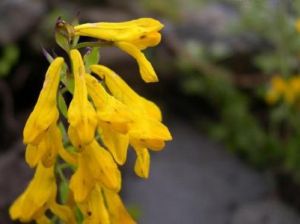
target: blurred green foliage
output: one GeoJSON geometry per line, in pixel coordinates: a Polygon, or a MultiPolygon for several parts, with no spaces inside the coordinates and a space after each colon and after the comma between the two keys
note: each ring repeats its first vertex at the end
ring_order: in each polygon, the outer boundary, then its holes
{"type": "MultiPolygon", "coordinates": [[[[248,75],[251,84],[249,88],[239,85],[239,77],[229,59],[234,56],[234,52],[226,46],[219,44],[214,47],[208,47],[200,41],[187,41],[184,46],[185,53],[178,57],[181,83],[181,87],[186,94],[200,97],[216,115],[208,119],[204,117],[199,117],[201,127],[205,129],[210,136],[226,144],[230,150],[259,168],[267,168],[280,173],[287,173],[300,182],[300,103],[292,105],[282,100],[277,102],[273,105],[269,105],[265,100],[266,93],[270,87],[270,80],[273,75],[278,74],[285,79],[300,73],[299,57],[300,53],[300,34],[296,29],[296,22],[300,17],[300,1],[273,1],[269,0],[249,1],[217,1],[217,2],[229,3],[237,10],[239,18],[228,27],[232,36],[246,35],[254,37],[260,44],[260,49],[249,53],[252,60],[248,62],[252,67],[250,73],[258,73],[259,81],[257,85],[254,81],[252,76],[248,75]]],[[[234,63],[242,63],[240,58],[235,58],[234,63]]],[[[203,6],[205,1],[200,1],[203,6]]],[[[244,68],[243,72],[247,73],[244,68]]]]}
{"type": "Polygon", "coordinates": [[[0,58],[0,78],[3,77],[4,77],[11,73],[10,72],[12,68],[18,60],[19,56],[19,49],[16,45],[12,44],[11,44],[4,46],[1,57],[0,58]]]}

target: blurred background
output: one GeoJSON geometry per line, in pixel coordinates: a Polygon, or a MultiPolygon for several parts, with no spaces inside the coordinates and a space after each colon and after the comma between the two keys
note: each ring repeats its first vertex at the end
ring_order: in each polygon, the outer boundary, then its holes
{"type": "Polygon", "coordinates": [[[145,51],[161,79],[159,83],[146,84],[141,81],[135,60],[116,49],[101,49],[101,63],[109,66],[122,75],[136,91],[157,103],[163,111],[165,123],[169,126],[174,138],[161,153],[152,153],[150,177],[146,180],[138,179],[133,172],[134,155],[131,151],[128,164],[123,170],[123,185],[122,194],[131,213],[142,224],[183,224],[287,224],[300,223],[300,53],[300,22],[300,1],[284,0],[129,0],[125,1],[111,0],[39,0],[0,0],[0,223],[10,223],[7,211],[10,204],[23,190],[32,176],[32,172],[24,162],[24,146],[22,142],[22,128],[37,99],[48,63],[42,52],[42,47],[51,53],[60,52],[54,41],[54,25],[59,16],[68,21],[79,15],[80,22],[121,21],[144,17],[153,17],[162,21],[165,25],[162,42],[158,47],[145,51]]]}

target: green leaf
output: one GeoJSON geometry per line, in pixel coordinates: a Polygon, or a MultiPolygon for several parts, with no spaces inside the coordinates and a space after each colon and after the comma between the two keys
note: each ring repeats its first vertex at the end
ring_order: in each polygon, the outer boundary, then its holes
{"type": "Polygon", "coordinates": [[[56,32],[55,34],[55,38],[56,42],[61,48],[67,52],[68,52],[70,48],[69,45],[69,41],[67,37],[59,32],[56,32]]]}
{"type": "Polygon", "coordinates": [[[100,54],[99,49],[98,47],[94,47],[84,55],[84,60],[85,66],[87,71],[90,72],[90,65],[97,64],[98,64],[100,58],[100,54]]]}
{"type": "Polygon", "coordinates": [[[61,181],[59,187],[60,197],[61,201],[63,204],[67,202],[69,190],[68,183],[64,181],[61,181]]]}
{"type": "Polygon", "coordinates": [[[61,92],[59,90],[58,97],[58,106],[60,111],[65,118],[67,118],[67,109],[68,111],[67,105],[61,92]]]}

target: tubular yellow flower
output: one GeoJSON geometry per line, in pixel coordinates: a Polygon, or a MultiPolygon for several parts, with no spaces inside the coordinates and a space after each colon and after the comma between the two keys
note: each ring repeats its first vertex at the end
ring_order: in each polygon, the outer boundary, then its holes
{"type": "Polygon", "coordinates": [[[100,65],[91,65],[91,70],[105,80],[105,83],[113,95],[115,97],[129,107],[133,115],[134,114],[129,133],[130,138],[137,139],[142,143],[144,147],[148,147],[152,149],[157,150],[161,149],[164,145],[163,141],[168,141],[172,139],[169,131],[167,127],[160,122],[161,118],[161,113],[157,106],[153,103],[140,96],[131,89],[118,75],[108,68],[104,66],[100,65]]]}
{"type": "Polygon", "coordinates": [[[88,195],[92,189],[95,184],[98,183],[114,191],[118,192],[121,187],[121,175],[119,170],[108,151],[103,148],[94,140],[91,144],[87,145],[83,151],[78,156],[79,161],[79,165],[77,170],[71,179],[70,188],[74,194],[75,201],[82,202],[88,195]]]}
{"type": "Polygon", "coordinates": [[[26,149],[26,151],[25,158],[30,167],[35,167],[41,160],[45,167],[49,167],[53,165],[56,159],[58,152],[64,150],[63,147],[60,130],[59,129],[55,123],[54,122],[47,130],[44,137],[43,138],[39,143],[38,145],[33,145],[29,144],[26,149]]]}
{"type": "Polygon", "coordinates": [[[119,47],[119,48],[133,57],[137,61],[139,68],[139,70],[143,80],[146,82],[157,82],[158,80],[158,78],[151,64],[147,59],[143,53],[137,47],[131,43],[125,42],[118,42],[114,44],[119,47]]]}
{"type": "Polygon", "coordinates": [[[164,142],[173,139],[167,127],[161,123],[161,113],[158,107],[152,102],[147,100],[136,93],[115,73],[107,67],[100,65],[91,65],[91,70],[101,78],[104,79],[105,83],[112,94],[115,97],[127,106],[132,115],[132,123],[131,121],[128,134],[130,143],[134,146],[135,151],[137,155],[137,159],[135,165],[135,171],[138,176],[145,178],[149,177],[150,156],[147,148],[155,150],[161,150],[165,144],[164,142]]]}
{"type": "Polygon", "coordinates": [[[59,205],[55,202],[56,194],[57,189],[53,169],[53,167],[48,168],[44,167],[40,162],[33,179],[30,183],[27,188],[22,195],[19,196],[19,197],[10,208],[10,214],[13,220],[17,220],[18,219],[23,222],[28,222],[32,220],[41,220],[47,220],[44,216],[45,210],[49,209],[67,223],[76,224],[75,219],[70,209],[65,206],[59,205]]]}
{"type": "Polygon", "coordinates": [[[86,75],[86,78],[89,95],[90,95],[93,101],[97,111],[98,121],[98,131],[102,138],[103,143],[109,150],[112,154],[116,162],[121,165],[125,163],[127,155],[127,150],[129,142],[129,137],[126,133],[128,132],[129,124],[132,120],[128,108],[122,103],[107,93],[102,85],[95,78],[90,75],[86,75]]]}
{"type": "Polygon", "coordinates": [[[91,143],[94,138],[97,122],[96,113],[92,105],[88,100],[87,88],[85,82],[85,70],[83,63],[82,58],[78,50],[71,50],[70,55],[72,63],[73,71],[75,82],[74,94],[68,110],[68,120],[70,124],[69,130],[68,132],[71,141],[80,151],[84,145],[91,143]]]}
{"type": "Polygon", "coordinates": [[[137,145],[133,145],[134,149],[137,155],[137,158],[135,162],[134,170],[137,175],[142,178],[147,178],[149,177],[150,161],[150,157],[149,152],[147,148],[141,147],[137,145]]]}
{"type": "Polygon", "coordinates": [[[84,216],[84,224],[100,224],[98,223],[105,224],[111,224],[109,216],[109,214],[105,205],[104,199],[100,188],[98,185],[96,185],[84,202],[79,203],[79,207],[81,210],[84,216]]]}
{"type": "Polygon", "coordinates": [[[74,199],[77,202],[83,202],[89,194],[93,188],[95,184],[95,182],[92,177],[88,170],[87,165],[82,156],[78,155],[78,167],[76,171],[72,176],[70,182],[69,187],[73,193],[74,199]]]}
{"type": "Polygon", "coordinates": [[[64,62],[63,58],[59,57],[53,61],[49,67],[48,71],[47,71],[44,83],[43,88],[40,93],[39,97],[34,109],[30,115],[26,123],[23,133],[23,140],[25,144],[37,144],[46,130],[52,124],[56,122],[58,118],[59,114],[58,110],[56,106],[56,96],[59,83],[60,79],[60,73],[62,66],[64,62]]]}
{"type": "Polygon", "coordinates": [[[117,193],[104,188],[103,189],[104,195],[106,203],[107,203],[107,207],[110,217],[111,224],[121,224],[119,223],[126,224],[136,224],[136,223],[129,214],[126,209],[120,197],[117,193]]]}
{"type": "Polygon", "coordinates": [[[121,186],[121,175],[119,170],[113,159],[108,151],[107,151],[103,148],[95,141],[93,141],[90,145],[86,146],[86,151],[85,149],[83,153],[82,151],[82,156],[87,165],[88,170],[91,174],[92,177],[99,183],[107,188],[117,192],[120,190],[121,186]]]}
{"type": "Polygon", "coordinates": [[[130,55],[137,60],[137,61],[142,78],[145,82],[157,82],[158,78],[151,64],[144,55],[141,51],[148,47],[152,47],[157,45],[161,41],[161,36],[159,32],[164,26],[158,21],[150,18],[142,18],[140,19],[134,20],[126,22],[116,23],[91,23],[75,26],[75,35],[85,36],[89,36],[113,42],[115,46],[119,47],[122,50],[130,55]]]}
{"type": "Polygon", "coordinates": [[[110,69],[102,65],[92,65],[91,70],[101,78],[105,80],[105,83],[114,97],[123,103],[129,108],[134,111],[144,114],[145,116],[149,116],[155,119],[160,121],[162,116],[161,117],[161,112],[157,105],[134,92],[126,83],[125,81],[120,78],[117,74],[110,69]]]}
{"type": "Polygon", "coordinates": [[[108,149],[111,153],[115,160],[119,165],[123,165],[125,163],[127,156],[127,151],[129,143],[129,135],[120,133],[111,128],[110,126],[104,123],[103,123],[99,126],[98,131],[102,139],[104,144],[108,149]]]}
{"type": "Polygon", "coordinates": [[[88,74],[86,76],[86,81],[89,95],[90,95],[95,106],[97,111],[97,115],[99,126],[101,123],[105,123],[113,129],[119,132],[124,134],[128,132],[128,126],[131,121],[131,116],[129,112],[127,107],[119,101],[107,93],[103,86],[99,83],[97,79],[88,74]]]}
{"type": "Polygon", "coordinates": [[[138,19],[125,22],[111,23],[108,22],[90,23],[79,25],[74,27],[75,35],[84,36],[88,36],[108,41],[116,42],[117,41],[130,41],[138,39],[144,35],[150,33],[157,32],[163,28],[163,25],[158,21],[154,19],[150,18],[142,18],[138,19]]]}

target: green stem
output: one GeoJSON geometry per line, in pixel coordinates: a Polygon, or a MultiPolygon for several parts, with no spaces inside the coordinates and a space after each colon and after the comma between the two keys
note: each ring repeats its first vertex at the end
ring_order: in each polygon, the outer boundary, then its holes
{"type": "Polygon", "coordinates": [[[98,40],[100,41],[94,42],[82,42],[76,45],[75,48],[78,49],[88,47],[103,47],[112,46],[113,44],[113,42],[98,40]]]}

